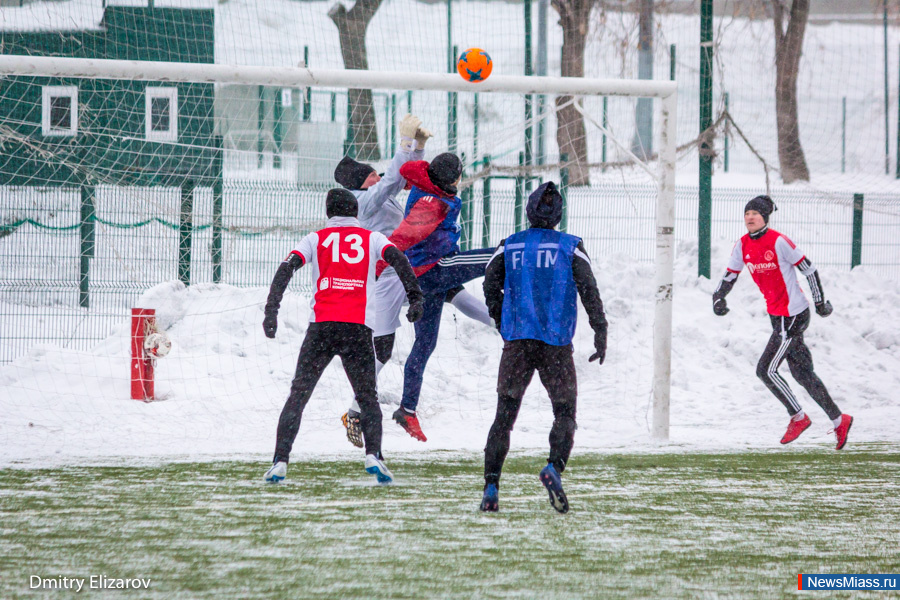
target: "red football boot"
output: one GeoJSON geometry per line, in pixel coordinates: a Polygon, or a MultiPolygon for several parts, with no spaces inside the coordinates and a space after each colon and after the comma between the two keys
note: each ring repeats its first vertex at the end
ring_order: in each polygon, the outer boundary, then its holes
{"type": "Polygon", "coordinates": [[[415,414],[411,414],[407,412],[402,408],[398,408],[393,414],[393,419],[412,437],[423,442],[428,441],[420,426],[417,418],[415,414]]]}
{"type": "Polygon", "coordinates": [[[841,423],[834,430],[837,440],[836,450],[840,450],[846,445],[848,433],[853,423],[853,417],[844,413],[841,417],[841,423]]]}
{"type": "Polygon", "coordinates": [[[792,418],[786,432],[781,440],[780,444],[788,444],[796,439],[811,425],[811,421],[807,414],[802,419],[796,420],[792,418]]]}

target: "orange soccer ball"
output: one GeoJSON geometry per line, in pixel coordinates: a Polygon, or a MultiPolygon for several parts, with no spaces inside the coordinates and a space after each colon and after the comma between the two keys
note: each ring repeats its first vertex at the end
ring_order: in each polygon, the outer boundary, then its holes
{"type": "Polygon", "coordinates": [[[464,51],[460,56],[457,63],[457,69],[461,77],[470,82],[475,83],[486,80],[491,74],[493,65],[490,57],[488,53],[478,48],[471,48],[464,51]]]}

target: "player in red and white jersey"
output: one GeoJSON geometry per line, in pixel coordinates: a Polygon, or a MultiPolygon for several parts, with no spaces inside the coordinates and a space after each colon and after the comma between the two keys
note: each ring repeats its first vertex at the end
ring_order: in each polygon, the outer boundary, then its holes
{"type": "Polygon", "coordinates": [[[785,406],[792,419],[780,443],[786,444],[794,440],[811,425],[811,420],[805,413],[785,380],[777,371],[782,361],[787,360],[791,374],[819,405],[833,422],[838,451],[844,447],[853,418],[841,412],[814,371],[811,354],[802,337],[810,322],[809,303],[801,290],[796,276],[795,267],[807,278],[817,314],[825,318],[832,313],[831,303],[825,300],[818,272],[806,256],[784,235],[768,227],[769,217],[777,208],[768,196],[763,195],[753,199],[745,206],[745,224],[749,232],[736,243],[723,278],[713,295],[713,312],[721,317],[729,312],[725,299],[746,263],[754,281],[764,295],[773,328],[773,332],[757,366],[757,375],[785,406]]]}
{"type": "Polygon", "coordinates": [[[406,317],[411,321],[417,321],[423,314],[423,296],[408,260],[383,234],[361,228],[357,219],[358,203],[352,192],[334,188],[327,193],[326,212],[329,218],[326,227],[305,237],[281,264],[272,282],[265,309],[264,332],[267,337],[274,338],[277,328],[277,315],[284,292],[294,272],[305,265],[312,266],[315,291],[310,301],[310,323],[301,348],[289,395],[280,417],[273,465],[264,476],[267,481],[276,482],[284,479],[291,450],[299,429],[302,412],[324,370],[334,357],[339,355],[360,407],[360,424],[365,437],[366,471],[375,475],[380,483],[392,482],[392,475],[384,463],[381,451],[382,415],[377,399],[374,348],[373,344],[375,264],[382,258],[392,266],[403,283],[410,306],[406,317]]]}

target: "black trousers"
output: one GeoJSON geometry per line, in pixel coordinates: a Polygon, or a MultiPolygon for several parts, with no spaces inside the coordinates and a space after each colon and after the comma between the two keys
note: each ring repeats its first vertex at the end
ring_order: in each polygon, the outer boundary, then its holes
{"type": "Polygon", "coordinates": [[[518,414],[523,396],[536,370],[550,398],[554,415],[554,422],[549,436],[550,448],[549,460],[561,474],[564,470],[574,443],[577,388],[572,345],[553,346],[538,340],[513,340],[505,343],[500,363],[498,382],[498,404],[495,420],[490,430],[485,451],[485,483],[499,484],[502,467],[510,447],[510,434],[518,414]]]}
{"type": "Polygon", "coordinates": [[[809,327],[811,310],[807,309],[794,317],[778,317],[770,315],[773,328],[773,332],[757,366],[756,374],[787,409],[788,413],[792,416],[803,410],[786,381],[777,371],[782,362],[786,359],[792,376],[813,398],[832,420],[840,417],[841,412],[832,399],[823,383],[814,371],[812,356],[803,338],[803,332],[809,327]]]}
{"type": "Polygon", "coordinates": [[[323,372],[334,356],[339,356],[360,407],[360,424],[364,434],[366,454],[381,455],[382,425],[382,413],[377,401],[375,366],[375,356],[371,329],[361,324],[334,322],[310,323],[299,354],[296,370],[288,397],[279,420],[274,460],[287,462],[300,426],[302,412],[323,372]]]}

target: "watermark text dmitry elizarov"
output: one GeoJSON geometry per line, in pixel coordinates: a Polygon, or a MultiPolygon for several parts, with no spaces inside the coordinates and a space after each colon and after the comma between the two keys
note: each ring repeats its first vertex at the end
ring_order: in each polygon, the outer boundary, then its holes
{"type": "Polygon", "coordinates": [[[51,589],[72,590],[77,593],[84,589],[149,589],[151,582],[151,578],[116,578],[103,575],[92,575],[88,577],[67,577],[63,576],[49,577],[43,577],[32,574],[29,578],[29,588],[47,590],[51,589]]]}

